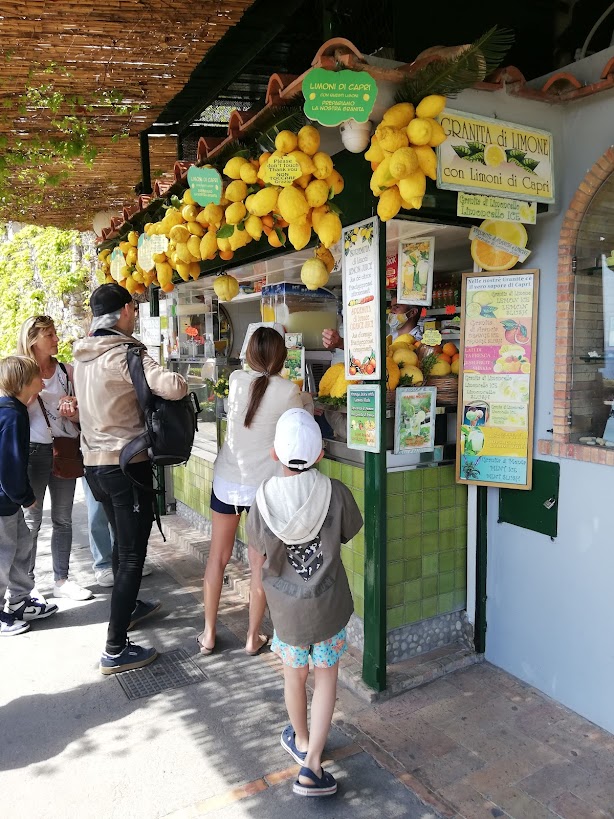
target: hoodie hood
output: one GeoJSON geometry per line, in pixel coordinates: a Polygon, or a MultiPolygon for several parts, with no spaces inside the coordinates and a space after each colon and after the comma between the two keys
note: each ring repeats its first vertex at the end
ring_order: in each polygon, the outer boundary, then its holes
{"type": "Polygon", "coordinates": [[[276,537],[286,544],[292,545],[305,543],[315,538],[320,531],[329,510],[332,489],[330,479],[313,468],[303,473],[291,477],[274,477],[263,483],[257,491],[256,501],[259,510],[266,524],[276,537]]]}
{"type": "Polygon", "coordinates": [[[88,362],[94,360],[109,350],[129,343],[144,346],[134,337],[121,334],[112,333],[112,334],[96,336],[89,336],[76,342],[73,346],[73,355],[75,360],[79,362],[88,362]]]}

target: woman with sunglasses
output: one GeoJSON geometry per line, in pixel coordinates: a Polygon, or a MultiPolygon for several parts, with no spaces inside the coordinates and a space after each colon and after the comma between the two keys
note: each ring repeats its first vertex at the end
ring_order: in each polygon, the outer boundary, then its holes
{"type": "Polygon", "coordinates": [[[21,326],[18,343],[18,353],[37,361],[43,381],[43,389],[38,399],[28,407],[30,422],[30,444],[28,474],[36,499],[35,505],[24,511],[26,522],[32,534],[33,542],[29,573],[34,580],[38,535],[42,521],[44,499],[48,488],[50,493],[52,526],[51,547],[54,578],[53,596],[82,601],[93,597],[91,592],[68,578],[72,539],[72,513],[76,479],[61,478],[52,474],[54,436],[76,438],[80,435],[77,401],[74,394],[72,366],[59,364],[56,358],[59,340],[52,317],[40,315],[28,318],[21,326]]]}

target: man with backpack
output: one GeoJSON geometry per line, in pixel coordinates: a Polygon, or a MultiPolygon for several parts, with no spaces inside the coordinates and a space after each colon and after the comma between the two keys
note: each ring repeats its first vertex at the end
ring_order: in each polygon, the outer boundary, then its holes
{"type": "Polygon", "coordinates": [[[163,368],[148,355],[144,346],[133,337],[138,306],[126,289],[117,284],[104,284],[93,292],[90,301],[93,318],[89,336],[74,345],[74,381],[80,416],[82,448],[86,479],[95,498],[102,503],[114,533],[113,556],[114,581],[106,646],[100,661],[100,672],[107,675],[145,666],[157,659],[157,650],[132,644],[127,638],[127,631],[160,608],[159,602],[137,600],[154,512],[153,469],[146,445],[134,445],[137,438],[146,440],[150,429],[135,387],[142,388],[136,377],[133,384],[133,358],[153,396],[178,402],[187,395],[187,382],[179,375],[163,368]],[[126,446],[131,452],[130,464],[120,466],[120,455],[126,446]]]}

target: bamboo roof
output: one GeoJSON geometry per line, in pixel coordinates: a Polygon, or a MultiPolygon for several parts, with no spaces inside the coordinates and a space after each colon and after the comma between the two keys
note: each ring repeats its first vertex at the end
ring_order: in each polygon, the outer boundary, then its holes
{"type": "MultiPolygon", "coordinates": [[[[3,62],[0,78],[0,137],[6,136],[10,143],[19,137],[25,144],[48,131],[53,113],[30,106],[22,113],[11,108],[16,98],[37,83],[43,84],[53,72],[53,81],[65,94],[75,94],[87,99],[106,91],[121,92],[122,103],[139,109],[125,115],[97,105],[94,115],[98,132],[88,140],[99,152],[91,169],[80,159],[61,186],[46,189],[42,205],[12,215],[17,220],[89,230],[96,210],[120,210],[135,197],[134,187],[142,177],[138,134],[152,124],[168,102],[182,90],[206,53],[241,17],[254,0],[204,0],[197,4],[188,0],[105,0],[101,4],[81,0],[0,0],[0,58],[3,62]],[[123,128],[129,132],[128,138],[111,141],[123,128]],[[58,71],[48,72],[51,64],[57,64],[58,71]]],[[[172,167],[177,155],[175,137],[150,138],[152,177],[156,178],[172,167]]]]}

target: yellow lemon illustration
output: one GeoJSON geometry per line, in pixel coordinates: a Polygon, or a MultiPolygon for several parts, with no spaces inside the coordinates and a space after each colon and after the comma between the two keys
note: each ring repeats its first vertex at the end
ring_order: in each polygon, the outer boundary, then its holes
{"type": "Polygon", "coordinates": [[[313,91],[309,96],[310,100],[314,100],[316,97],[316,95],[313,91]]]}
{"type": "Polygon", "coordinates": [[[520,367],[521,373],[527,374],[530,373],[531,369],[530,363],[526,362],[525,362],[521,364],[521,369],[520,367]]]}
{"type": "Polygon", "coordinates": [[[467,305],[466,309],[466,313],[468,317],[475,318],[481,316],[481,305],[476,302],[472,302],[467,305]]]}
{"type": "Polygon", "coordinates": [[[506,155],[504,150],[497,145],[492,144],[487,146],[484,152],[484,161],[487,166],[492,167],[497,167],[501,164],[506,161],[506,155]]]}
{"type": "Polygon", "coordinates": [[[491,304],[494,293],[491,291],[481,291],[473,295],[472,301],[481,305],[487,305],[491,304]]]}
{"type": "Polygon", "coordinates": [[[370,95],[365,93],[364,95],[363,93],[363,99],[364,101],[368,101],[370,99],[370,95]]]}

